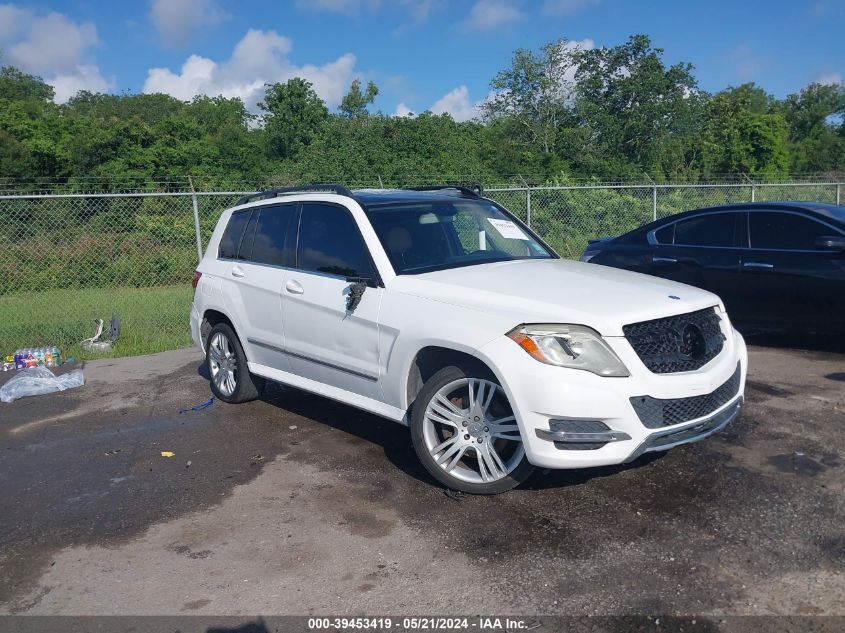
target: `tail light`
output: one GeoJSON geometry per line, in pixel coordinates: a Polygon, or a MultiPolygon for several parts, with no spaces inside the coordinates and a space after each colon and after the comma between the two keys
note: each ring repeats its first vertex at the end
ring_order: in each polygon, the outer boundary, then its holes
{"type": "Polygon", "coordinates": [[[202,275],[202,273],[198,271],[196,271],[193,278],[192,283],[192,289],[196,289],[198,285],[202,275]]]}

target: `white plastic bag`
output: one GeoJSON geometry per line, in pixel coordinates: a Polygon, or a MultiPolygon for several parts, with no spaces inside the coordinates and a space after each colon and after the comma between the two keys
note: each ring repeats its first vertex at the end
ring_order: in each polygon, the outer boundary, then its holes
{"type": "Polygon", "coordinates": [[[0,388],[0,401],[10,403],[20,398],[62,391],[84,385],[83,370],[75,370],[57,377],[47,367],[39,366],[22,370],[0,388]]]}

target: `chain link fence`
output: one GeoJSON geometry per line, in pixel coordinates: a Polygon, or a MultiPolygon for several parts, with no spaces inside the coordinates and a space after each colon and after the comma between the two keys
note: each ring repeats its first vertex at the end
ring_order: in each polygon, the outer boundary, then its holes
{"type": "MultiPolygon", "coordinates": [[[[187,323],[192,294],[191,281],[200,250],[206,244],[222,210],[232,205],[243,191],[193,193],[37,194],[0,196],[0,355],[12,354],[18,348],[59,345],[65,355],[84,356],[78,342],[94,333],[96,318],[108,321],[113,313],[121,319],[121,337],[114,353],[120,355],[149,353],[191,344],[187,323]]],[[[565,258],[578,258],[591,238],[623,233],[652,220],[685,210],[734,202],[802,199],[840,204],[842,200],[843,183],[754,183],[750,184],[602,185],[548,187],[490,188],[486,193],[526,222],[565,258]]]]}

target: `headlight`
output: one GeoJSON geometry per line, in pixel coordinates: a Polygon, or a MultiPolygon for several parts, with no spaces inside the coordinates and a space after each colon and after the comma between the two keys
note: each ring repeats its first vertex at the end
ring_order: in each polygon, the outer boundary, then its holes
{"type": "Polygon", "coordinates": [[[528,324],[519,326],[506,335],[538,361],[552,365],[589,371],[600,376],[608,376],[625,377],[630,375],[626,367],[597,332],[586,326],[562,324],[528,324]]]}

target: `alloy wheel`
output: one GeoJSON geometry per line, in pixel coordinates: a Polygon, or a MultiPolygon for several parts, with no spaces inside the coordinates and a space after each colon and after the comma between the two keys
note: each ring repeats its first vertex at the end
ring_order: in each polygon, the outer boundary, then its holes
{"type": "Polygon", "coordinates": [[[524,458],[524,448],[519,430],[511,407],[501,386],[489,380],[477,378],[462,378],[449,383],[437,391],[429,402],[425,412],[423,434],[426,447],[437,465],[450,476],[469,483],[490,483],[500,480],[512,472],[524,458]]]}
{"type": "Polygon", "coordinates": [[[223,333],[217,332],[212,336],[209,346],[209,367],[212,379],[219,391],[229,398],[237,389],[238,370],[237,359],[230,341],[223,333]]]}

